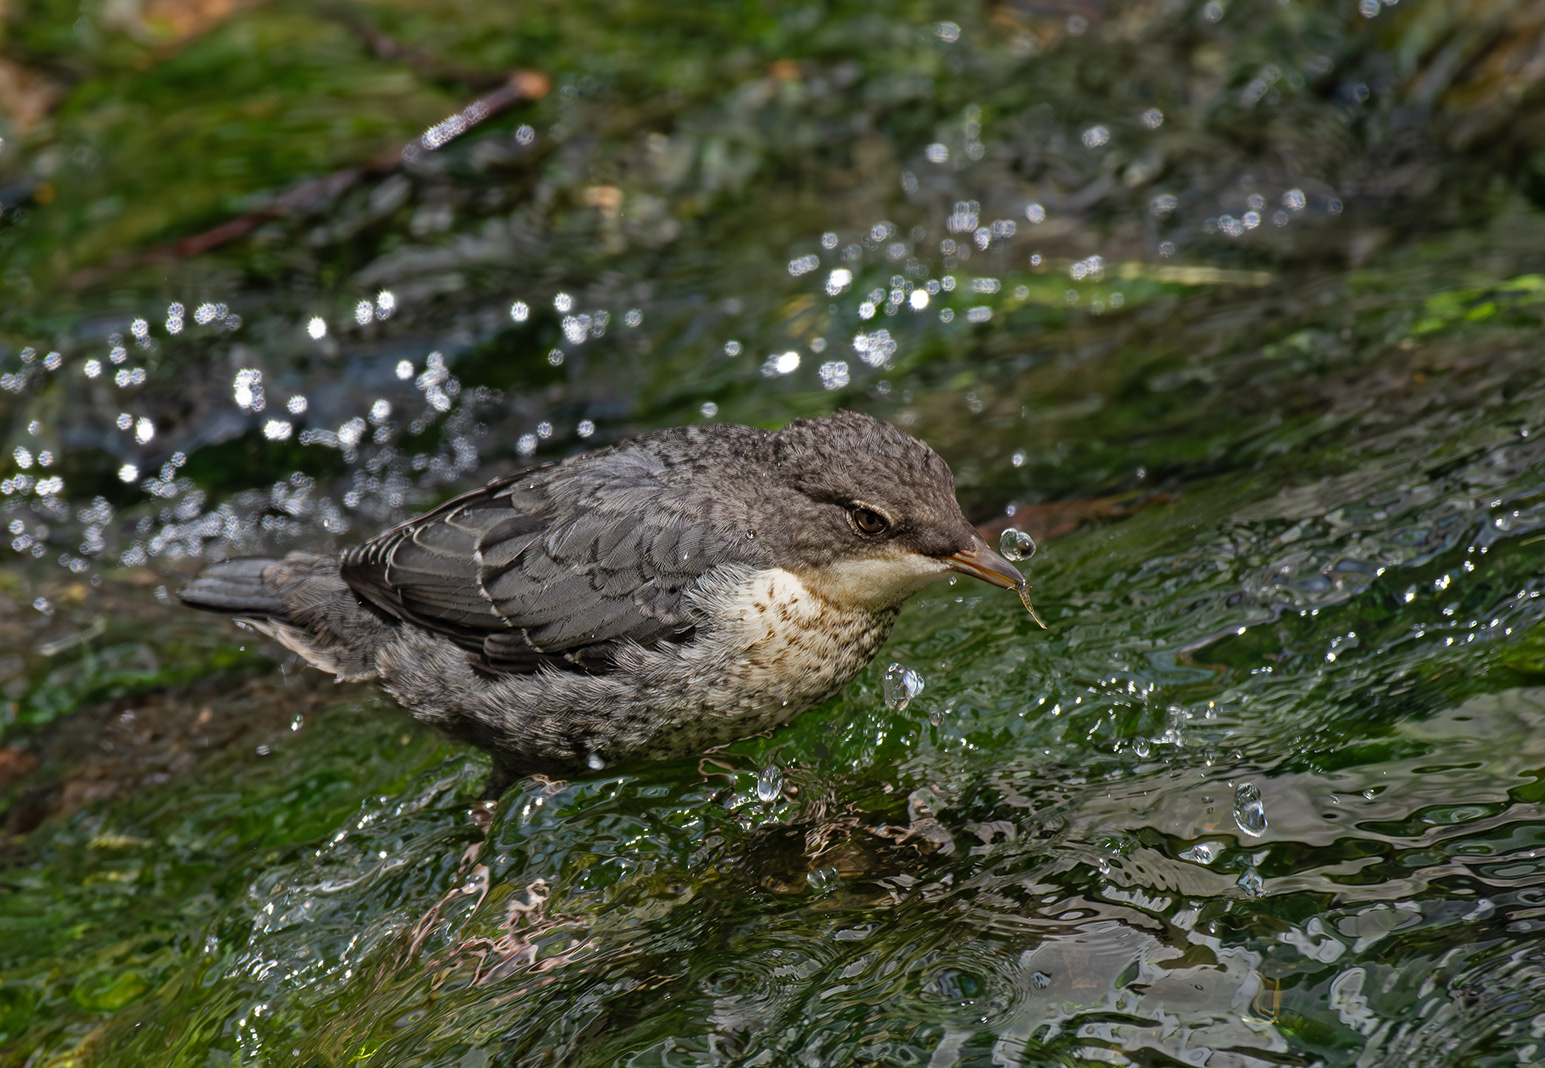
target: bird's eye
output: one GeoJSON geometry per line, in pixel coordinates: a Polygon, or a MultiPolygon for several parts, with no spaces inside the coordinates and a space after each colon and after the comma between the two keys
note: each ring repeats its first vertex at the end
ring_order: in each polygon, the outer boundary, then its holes
{"type": "Polygon", "coordinates": [[[890,525],[887,519],[877,511],[866,507],[855,506],[850,509],[850,517],[856,529],[860,532],[867,535],[876,535],[884,533],[890,525]]]}

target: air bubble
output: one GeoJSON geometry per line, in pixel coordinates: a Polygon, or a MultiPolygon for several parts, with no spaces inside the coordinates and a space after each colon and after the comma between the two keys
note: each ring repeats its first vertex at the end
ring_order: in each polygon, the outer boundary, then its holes
{"type": "Polygon", "coordinates": [[[758,776],[756,784],[756,794],[759,800],[764,803],[770,803],[778,799],[782,794],[783,776],[782,769],[775,765],[769,765],[761,770],[758,776]]]}
{"type": "Polygon", "coordinates": [[[1202,842],[1178,854],[1181,859],[1204,865],[1209,865],[1221,854],[1222,848],[1218,843],[1202,842]]]}
{"type": "Polygon", "coordinates": [[[1266,831],[1268,823],[1259,789],[1253,783],[1241,782],[1235,790],[1234,818],[1237,826],[1246,834],[1252,837],[1259,837],[1266,831]]]}
{"type": "MultiPolygon", "coordinates": [[[[1035,541],[1029,534],[1011,526],[1002,532],[999,542],[999,552],[1008,560],[1017,562],[1030,559],[1035,553],[1037,548],[1035,541]]],[[[1023,462],[1022,457],[1015,466],[1023,462]]]]}
{"type": "Polygon", "coordinates": [[[882,684],[882,694],[886,705],[893,710],[904,711],[913,699],[917,697],[924,689],[924,679],[919,673],[898,663],[892,663],[885,672],[882,684]]]}

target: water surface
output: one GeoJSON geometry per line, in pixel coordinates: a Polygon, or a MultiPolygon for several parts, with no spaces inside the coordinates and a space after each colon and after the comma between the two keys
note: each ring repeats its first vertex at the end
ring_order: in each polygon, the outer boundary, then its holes
{"type": "Polygon", "coordinates": [[[1545,394],[1539,389],[1545,283],[1534,13],[1408,0],[1398,5],[1206,4],[771,7],[544,4],[491,14],[478,5],[32,5],[5,21],[0,58],[20,79],[0,152],[5,561],[0,596],[0,1065],[234,1064],[613,1065],[1514,1065],[1545,1059],[1545,394]],[[332,685],[259,638],[179,608],[169,592],[206,558],[348,543],[482,479],[656,426],[715,419],[770,425],[841,405],[895,419],[947,456],[972,519],[1036,537],[1029,573],[1044,632],[1010,594],[969,583],[929,588],[858,683],[786,728],[697,762],[511,790],[485,829],[468,814],[488,766],[365,688],[332,685]],[[884,693],[890,664],[924,684],[906,703],[884,693]]]}

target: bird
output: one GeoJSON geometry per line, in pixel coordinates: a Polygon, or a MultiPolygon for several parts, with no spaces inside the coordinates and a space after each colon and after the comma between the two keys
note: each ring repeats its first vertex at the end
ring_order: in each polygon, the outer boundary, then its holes
{"type": "Polygon", "coordinates": [[[340,681],[373,680],[418,719],[491,754],[492,766],[482,797],[495,801],[521,777],[566,778],[693,755],[779,727],[848,685],[877,653],[907,599],[937,578],[963,574],[1017,593],[1038,624],[1023,574],[984,541],[957,504],[951,468],[930,446],[891,424],[863,413],[840,411],[827,417],[795,419],[777,431],[717,422],[656,430],[626,442],[507,474],[336,555],[293,551],[281,557],[242,557],[211,564],[178,593],[183,604],[240,619],[340,681]]]}

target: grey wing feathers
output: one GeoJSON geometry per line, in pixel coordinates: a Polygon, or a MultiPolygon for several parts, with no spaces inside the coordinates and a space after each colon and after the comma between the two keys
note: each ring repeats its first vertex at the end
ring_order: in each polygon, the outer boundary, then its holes
{"type": "Polygon", "coordinates": [[[709,568],[734,557],[701,510],[683,506],[646,463],[614,454],[605,478],[566,467],[527,472],[499,480],[379,536],[343,556],[342,576],[357,593],[390,615],[440,633],[463,646],[475,667],[494,673],[524,673],[545,666],[604,673],[624,641],[647,645],[688,639],[699,620],[684,591],[709,568]]]}
{"type": "Polygon", "coordinates": [[[275,562],[272,558],[239,558],[210,565],[186,587],[179,591],[179,597],[185,604],[206,610],[269,619],[283,619],[288,611],[281,590],[268,580],[268,571],[275,562]]]}

